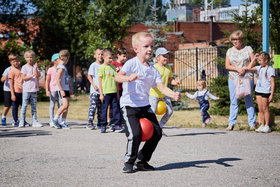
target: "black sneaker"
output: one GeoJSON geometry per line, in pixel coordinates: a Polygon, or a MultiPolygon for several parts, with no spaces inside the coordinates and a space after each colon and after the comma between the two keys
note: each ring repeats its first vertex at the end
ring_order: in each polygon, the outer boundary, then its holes
{"type": "Polygon", "coordinates": [[[138,170],[145,171],[153,171],[156,169],[154,167],[150,165],[145,161],[137,161],[139,162],[135,162],[137,163],[135,164],[138,170]]]}
{"type": "Polygon", "coordinates": [[[135,171],[133,169],[133,164],[128,164],[126,163],[124,164],[123,173],[134,173],[135,171]]]}

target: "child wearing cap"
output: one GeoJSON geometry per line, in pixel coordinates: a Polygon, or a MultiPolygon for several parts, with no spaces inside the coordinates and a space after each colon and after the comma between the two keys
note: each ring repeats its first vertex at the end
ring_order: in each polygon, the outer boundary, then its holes
{"type": "MultiPolygon", "coordinates": [[[[169,82],[172,85],[180,85],[180,81],[178,80],[173,79],[172,68],[168,65],[169,51],[162,47],[163,48],[158,48],[156,51],[156,63],[154,66],[159,72],[163,83],[166,87],[167,86],[169,82]]],[[[173,112],[172,105],[170,97],[165,96],[159,89],[158,87],[155,87],[150,89],[149,96],[149,102],[154,113],[156,113],[157,107],[158,102],[161,101],[165,102],[167,109],[166,113],[164,115],[161,119],[159,124],[161,129],[163,128],[163,127],[167,122],[171,116],[173,112]]],[[[166,136],[165,132],[162,134],[166,136]]]]}
{"type": "Polygon", "coordinates": [[[46,88],[46,94],[50,99],[50,104],[49,111],[50,121],[49,123],[50,127],[54,127],[54,113],[55,103],[57,100],[58,109],[61,105],[60,98],[59,99],[58,94],[56,91],[56,68],[58,64],[58,62],[59,54],[57,53],[52,55],[50,67],[47,72],[45,90],[46,88]]]}
{"type": "Polygon", "coordinates": [[[62,128],[63,129],[68,129],[72,128],[70,126],[66,124],[66,119],[68,111],[69,106],[70,96],[72,93],[72,89],[68,73],[66,66],[70,58],[70,54],[68,50],[61,50],[59,53],[58,64],[56,68],[57,73],[56,74],[56,90],[61,100],[61,104],[62,104],[58,109],[53,121],[54,121],[54,127],[58,129],[62,128]],[[61,123],[58,123],[58,119],[62,114],[62,118],[61,123]]]}

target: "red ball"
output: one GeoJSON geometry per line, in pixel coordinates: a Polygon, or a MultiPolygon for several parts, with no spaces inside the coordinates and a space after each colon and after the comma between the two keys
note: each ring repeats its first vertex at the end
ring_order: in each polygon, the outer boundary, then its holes
{"type": "Polygon", "coordinates": [[[153,135],[154,132],[154,128],[152,124],[148,119],[144,118],[140,118],[140,124],[142,131],[142,142],[149,140],[153,135]]]}

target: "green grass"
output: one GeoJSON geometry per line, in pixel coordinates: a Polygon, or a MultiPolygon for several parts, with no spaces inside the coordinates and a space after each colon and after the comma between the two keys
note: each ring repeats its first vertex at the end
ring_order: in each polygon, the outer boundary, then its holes
{"type": "MultiPolygon", "coordinates": [[[[188,100],[188,107],[184,110],[178,111],[174,111],[170,119],[165,126],[171,126],[193,128],[201,128],[202,123],[200,115],[199,106],[196,100],[188,100]]],[[[71,96],[70,104],[67,118],[70,119],[80,120],[87,121],[88,112],[90,101],[89,95],[82,94],[75,96],[71,96]]],[[[211,115],[212,120],[206,127],[216,129],[223,129],[227,127],[228,123],[228,116],[211,115]]],[[[49,118],[49,104],[48,100],[43,102],[37,102],[37,114],[38,118],[49,118]]],[[[235,130],[243,130],[248,131],[249,127],[247,121],[247,115],[239,115],[236,123],[235,130]]],[[[275,124],[271,126],[274,131],[280,131],[280,115],[275,116],[275,124]]],[[[27,113],[27,117],[31,119],[31,108],[28,104],[27,113]]],[[[278,109],[280,108],[279,103],[272,103],[272,105],[278,109]]],[[[11,109],[7,116],[12,116],[11,109]]],[[[0,108],[1,112],[3,109],[3,105],[1,105],[0,108]]],[[[163,116],[157,116],[159,120],[163,116]]]]}

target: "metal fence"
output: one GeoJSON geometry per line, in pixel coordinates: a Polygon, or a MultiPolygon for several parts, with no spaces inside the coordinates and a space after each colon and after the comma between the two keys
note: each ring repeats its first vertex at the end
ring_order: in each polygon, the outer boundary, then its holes
{"type": "Polygon", "coordinates": [[[198,48],[179,50],[175,52],[174,69],[174,74],[179,77],[182,82],[180,89],[195,90],[196,88],[196,84],[197,80],[204,77],[203,73],[204,71],[206,76],[205,78],[208,84],[213,78],[215,78],[220,75],[225,75],[228,73],[223,66],[218,63],[218,59],[224,59],[226,51],[226,47],[210,47],[206,48],[198,48]]]}

